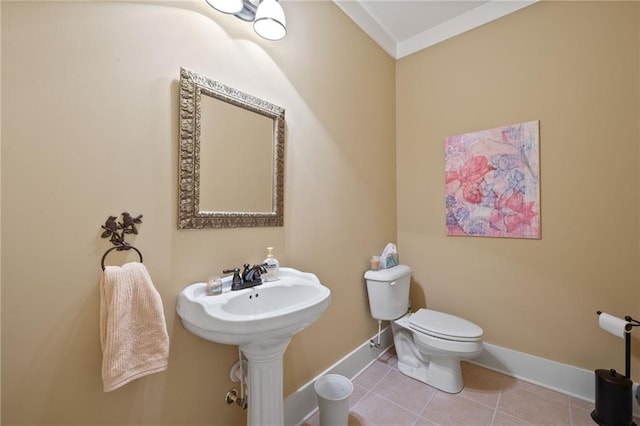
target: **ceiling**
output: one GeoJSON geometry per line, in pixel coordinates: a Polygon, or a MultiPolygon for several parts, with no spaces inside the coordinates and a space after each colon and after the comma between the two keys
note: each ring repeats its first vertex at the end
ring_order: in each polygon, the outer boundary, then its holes
{"type": "Polygon", "coordinates": [[[538,0],[378,0],[333,0],[342,10],[392,57],[398,59],[494,20],[532,4],[538,0]]]}

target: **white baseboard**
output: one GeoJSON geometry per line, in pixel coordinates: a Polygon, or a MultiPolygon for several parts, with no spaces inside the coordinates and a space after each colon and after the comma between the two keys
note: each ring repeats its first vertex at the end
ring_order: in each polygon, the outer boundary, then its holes
{"type": "MultiPolygon", "coordinates": [[[[484,342],[484,351],[480,356],[469,362],[507,375],[593,403],[595,399],[595,372],[542,358],[484,342]]],[[[393,344],[393,339],[390,327],[386,327],[381,334],[381,344],[379,348],[372,347],[368,341],[364,343],[312,380],[287,397],[284,402],[284,413],[285,425],[290,426],[299,425],[317,409],[317,401],[313,385],[318,378],[326,374],[340,374],[348,378],[352,379],[365,369],[393,344]]],[[[633,404],[633,417],[640,417],[640,408],[639,404],[633,404]]],[[[638,393],[638,385],[634,383],[633,388],[634,398],[638,393]]]]}
{"type": "Polygon", "coordinates": [[[322,376],[328,374],[339,374],[345,376],[351,380],[372,363],[393,344],[393,339],[390,327],[387,327],[381,331],[380,340],[380,347],[376,348],[367,341],[300,388],[284,400],[284,424],[288,426],[299,425],[315,411],[318,406],[317,399],[314,388],[315,381],[322,376]]]}
{"type": "Polygon", "coordinates": [[[595,401],[595,381],[594,372],[568,365],[487,343],[483,343],[484,350],[480,356],[469,361],[475,364],[501,373],[519,379],[573,396],[591,402],[595,401]]]}

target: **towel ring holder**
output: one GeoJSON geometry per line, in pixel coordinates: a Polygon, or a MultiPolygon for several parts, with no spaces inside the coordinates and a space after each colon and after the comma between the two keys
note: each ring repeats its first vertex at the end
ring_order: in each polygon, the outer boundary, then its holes
{"type": "Polygon", "coordinates": [[[129,246],[123,247],[125,246],[119,246],[113,247],[107,250],[102,257],[101,262],[102,271],[103,270],[105,270],[105,265],[104,263],[106,258],[108,254],[114,250],[120,251],[132,249],[133,250],[138,254],[140,261],[140,263],[143,263],[143,257],[141,253],[138,249],[133,246],[127,245],[129,246]]]}
{"type": "Polygon", "coordinates": [[[109,216],[106,222],[101,227],[104,231],[101,236],[101,238],[109,238],[114,247],[107,250],[102,257],[101,261],[101,265],[103,272],[105,269],[105,260],[108,254],[114,250],[120,251],[133,249],[138,255],[141,263],[143,263],[143,256],[139,250],[125,241],[125,234],[138,234],[136,224],[142,224],[142,214],[135,217],[131,216],[128,212],[122,212],[122,221],[118,221],[118,216],[109,216]]]}

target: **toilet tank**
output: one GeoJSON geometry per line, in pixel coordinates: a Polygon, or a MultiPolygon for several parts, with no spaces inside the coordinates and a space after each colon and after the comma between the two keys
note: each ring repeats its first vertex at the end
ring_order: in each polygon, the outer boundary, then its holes
{"type": "Polygon", "coordinates": [[[374,271],[370,270],[365,273],[364,277],[366,280],[370,309],[372,317],[377,320],[394,320],[402,316],[407,312],[409,304],[409,289],[411,272],[411,268],[406,265],[398,265],[391,268],[374,271]]]}

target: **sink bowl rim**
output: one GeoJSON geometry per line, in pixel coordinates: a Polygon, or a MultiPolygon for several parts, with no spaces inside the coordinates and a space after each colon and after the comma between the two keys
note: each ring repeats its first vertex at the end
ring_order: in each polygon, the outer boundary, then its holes
{"type": "Polygon", "coordinates": [[[205,296],[206,284],[201,282],[192,284],[184,288],[179,294],[176,309],[183,322],[192,333],[211,341],[229,344],[237,344],[242,341],[246,342],[273,335],[294,334],[316,321],[329,305],[331,300],[331,290],[323,285],[314,274],[300,271],[290,268],[280,268],[279,279],[251,288],[230,292],[231,276],[223,279],[223,294],[215,296],[205,296]],[[308,301],[294,304],[295,310],[288,312],[287,308],[278,309],[255,315],[236,314],[222,311],[222,306],[233,299],[277,287],[291,287],[294,286],[304,286],[316,288],[318,292],[308,301]],[[295,322],[291,320],[290,316],[296,316],[295,322]]]}

